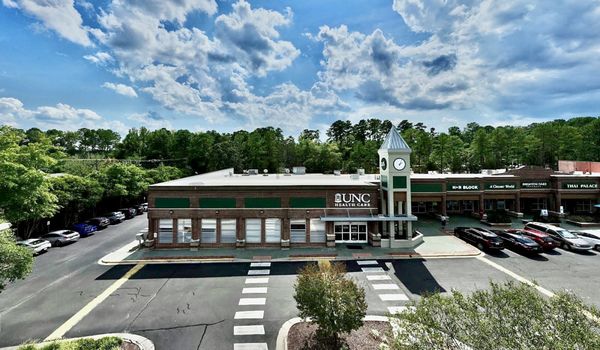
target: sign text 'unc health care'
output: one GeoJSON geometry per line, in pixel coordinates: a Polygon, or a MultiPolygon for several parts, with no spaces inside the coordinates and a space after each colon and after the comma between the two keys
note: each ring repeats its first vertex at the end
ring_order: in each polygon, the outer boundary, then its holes
{"type": "Polygon", "coordinates": [[[337,207],[370,207],[371,203],[371,194],[365,193],[335,193],[334,206],[337,207]]]}

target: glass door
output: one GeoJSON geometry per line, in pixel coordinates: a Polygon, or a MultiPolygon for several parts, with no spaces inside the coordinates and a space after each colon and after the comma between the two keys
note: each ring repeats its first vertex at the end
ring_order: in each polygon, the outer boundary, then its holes
{"type": "Polygon", "coordinates": [[[335,238],[337,243],[367,243],[367,224],[363,222],[354,222],[350,223],[335,223],[334,228],[335,238]]]}

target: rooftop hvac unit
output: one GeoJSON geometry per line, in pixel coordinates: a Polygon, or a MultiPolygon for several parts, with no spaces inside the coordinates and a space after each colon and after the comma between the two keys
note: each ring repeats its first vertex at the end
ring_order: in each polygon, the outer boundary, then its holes
{"type": "Polygon", "coordinates": [[[242,176],[249,176],[249,173],[247,169],[244,169],[242,173],[242,176]]]}
{"type": "Polygon", "coordinates": [[[361,175],[365,175],[365,169],[363,168],[358,168],[357,170],[357,174],[360,176],[361,175]]]}
{"type": "Polygon", "coordinates": [[[284,172],[284,176],[290,176],[291,174],[291,172],[289,168],[285,168],[284,172]]]}
{"type": "Polygon", "coordinates": [[[334,170],[333,173],[335,176],[339,176],[341,175],[341,171],[339,170],[334,170]]]}
{"type": "Polygon", "coordinates": [[[248,174],[251,175],[258,175],[259,172],[258,169],[248,169],[248,174]]]}
{"type": "Polygon", "coordinates": [[[302,175],[306,174],[306,168],[303,166],[296,166],[298,167],[293,167],[292,172],[296,175],[302,175]]]}

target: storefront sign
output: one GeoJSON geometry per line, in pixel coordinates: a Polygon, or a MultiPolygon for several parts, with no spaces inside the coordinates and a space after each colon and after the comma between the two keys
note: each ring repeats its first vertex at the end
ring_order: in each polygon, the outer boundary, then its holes
{"type": "Polygon", "coordinates": [[[580,183],[562,183],[562,188],[565,189],[574,189],[578,190],[583,189],[598,189],[600,188],[598,184],[599,183],[592,182],[586,183],[582,182],[580,183]]]}
{"type": "Polygon", "coordinates": [[[476,183],[452,184],[449,183],[447,186],[447,190],[450,191],[479,191],[480,189],[480,185],[476,183]]]}
{"type": "Polygon", "coordinates": [[[521,188],[524,189],[542,189],[549,188],[549,182],[547,181],[523,181],[525,182],[521,182],[521,188]]]}
{"type": "Polygon", "coordinates": [[[342,207],[346,208],[351,207],[370,207],[371,203],[371,194],[365,193],[335,193],[334,206],[337,207],[342,207]]]}
{"type": "Polygon", "coordinates": [[[516,183],[486,183],[485,185],[485,189],[488,190],[513,190],[517,189],[517,187],[516,183]]]}

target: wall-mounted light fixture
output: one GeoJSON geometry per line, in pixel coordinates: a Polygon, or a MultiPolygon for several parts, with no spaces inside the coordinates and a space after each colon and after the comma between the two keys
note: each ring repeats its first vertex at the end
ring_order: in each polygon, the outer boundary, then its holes
{"type": "Polygon", "coordinates": [[[308,210],[306,210],[306,214],[309,214],[311,212],[308,210]]]}
{"type": "Polygon", "coordinates": [[[264,210],[260,210],[260,214],[264,214],[264,210]]]}
{"type": "Polygon", "coordinates": [[[216,209],[215,214],[219,214],[219,210],[217,210],[216,209]]]}
{"type": "Polygon", "coordinates": [[[175,213],[174,212],[173,210],[169,210],[169,212],[171,215],[175,213]]]}

